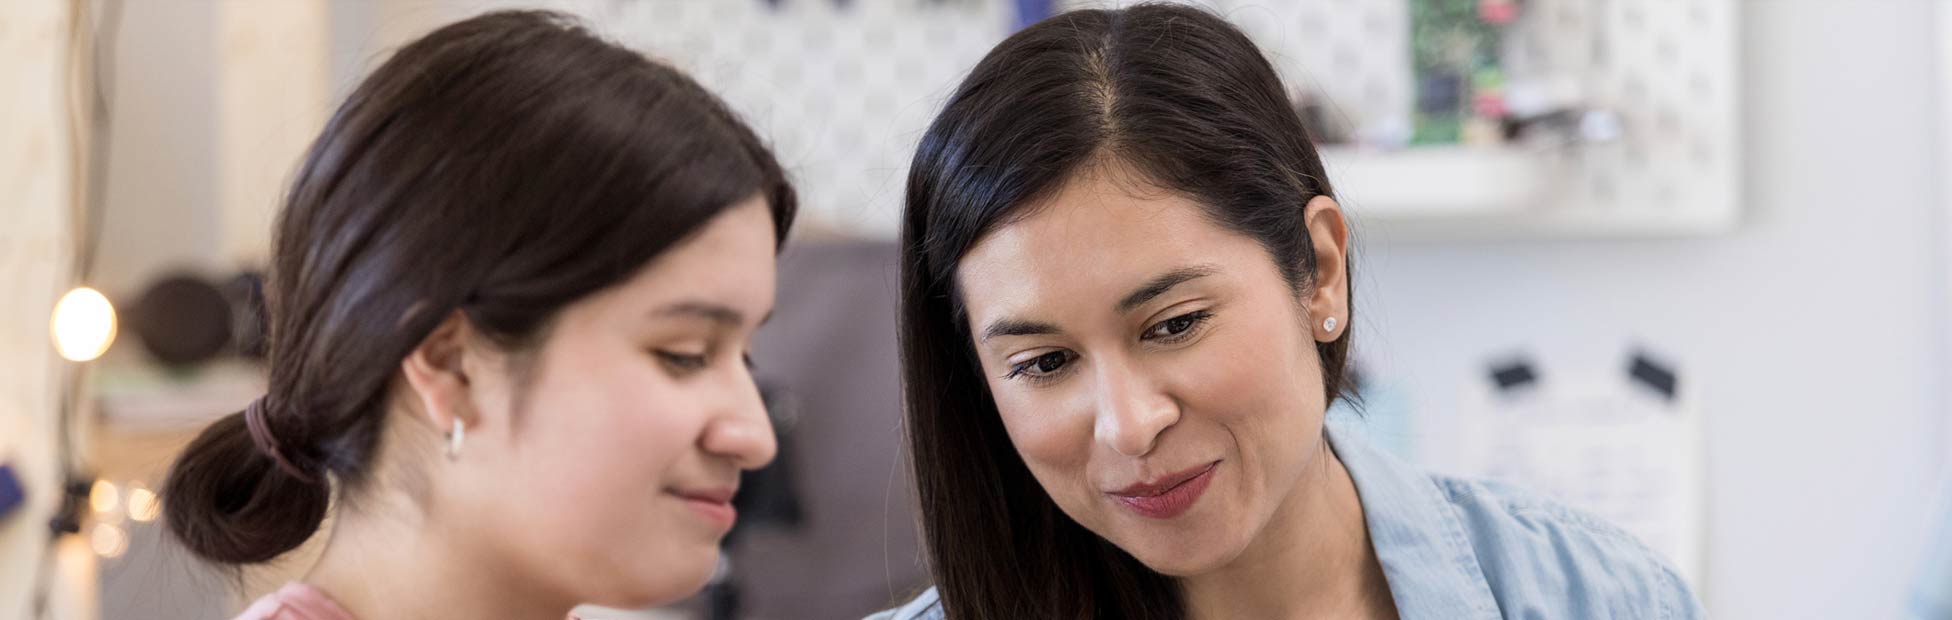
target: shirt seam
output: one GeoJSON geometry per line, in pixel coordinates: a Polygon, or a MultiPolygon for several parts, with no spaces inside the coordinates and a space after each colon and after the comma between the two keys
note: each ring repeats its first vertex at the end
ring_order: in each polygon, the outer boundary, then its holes
{"type": "Polygon", "coordinates": [[[1469,577],[1466,581],[1480,596],[1473,597],[1475,610],[1479,614],[1497,617],[1503,615],[1497,608],[1497,597],[1490,589],[1476,560],[1476,551],[1462,525],[1463,517],[1458,503],[1453,500],[1447,484],[1433,477],[1426,477],[1426,482],[1434,487],[1439,494],[1446,518],[1443,527],[1452,561],[1459,572],[1469,577]],[[1490,601],[1490,607],[1486,607],[1486,601],[1490,601]]]}

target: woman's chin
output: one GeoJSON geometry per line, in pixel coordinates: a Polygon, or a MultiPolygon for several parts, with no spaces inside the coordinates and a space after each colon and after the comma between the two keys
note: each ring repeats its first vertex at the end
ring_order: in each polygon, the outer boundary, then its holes
{"type": "Polygon", "coordinates": [[[719,553],[714,547],[701,558],[686,558],[681,561],[644,565],[636,578],[627,584],[628,590],[619,591],[589,602],[600,606],[621,609],[642,609],[674,603],[695,595],[708,584],[716,569],[719,553]]]}
{"type": "Polygon", "coordinates": [[[1234,545],[1155,537],[1143,537],[1135,540],[1133,545],[1118,545],[1152,571],[1175,577],[1186,577],[1210,572],[1226,565],[1239,555],[1240,549],[1234,545]]]}
{"type": "Polygon", "coordinates": [[[1139,557],[1140,562],[1153,571],[1164,575],[1183,578],[1203,574],[1225,565],[1226,562],[1207,558],[1168,555],[1152,558],[1139,557]]]}

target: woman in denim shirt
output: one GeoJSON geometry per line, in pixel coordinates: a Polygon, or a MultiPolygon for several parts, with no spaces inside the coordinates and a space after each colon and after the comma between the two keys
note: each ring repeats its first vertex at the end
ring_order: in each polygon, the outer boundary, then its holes
{"type": "Polygon", "coordinates": [[[1349,229],[1314,148],[1273,68],[1241,31],[1201,9],[1143,4],[1125,10],[1068,12],[1032,26],[1000,44],[973,70],[923,137],[910,172],[902,235],[902,349],[908,433],[934,587],[880,618],[1024,619],[1035,618],[1692,618],[1704,612],[1672,569],[1631,537],[1593,518],[1514,490],[1422,474],[1364,445],[1356,434],[1324,425],[1326,407],[1345,395],[1352,303],[1349,229]]]}

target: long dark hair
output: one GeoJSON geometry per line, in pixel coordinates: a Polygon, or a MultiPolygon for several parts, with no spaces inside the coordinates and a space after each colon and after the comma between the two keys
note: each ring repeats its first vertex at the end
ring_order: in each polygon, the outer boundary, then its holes
{"type": "Polygon", "coordinates": [[[267,561],[303,543],[321,525],[335,484],[343,495],[362,486],[381,437],[388,390],[402,360],[441,322],[458,311],[477,329],[516,353],[538,343],[556,312],[577,299],[621,282],[734,203],[758,194],[768,202],[782,243],[796,211],[795,195],[770,151],[722,102],[679,71],[592,35],[566,16],[544,12],[497,12],[445,26],[402,48],[363,82],[333,116],[304,159],[278,219],[266,296],[269,315],[269,393],[251,408],[212,423],[176,460],[163,489],[168,528],[194,553],[209,560],[234,564],[267,561]]]}
{"type": "MultiPolygon", "coordinates": [[[[908,436],[928,556],[947,617],[959,620],[998,618],[1178,618],[1184,614],[1181,592],[1173,579],[1157,573],[1067,517],[1036,482],[1012,446],[981,374],[955,284],[957,262],[976,240],[1092,164],[1112,160],[1132,167],[1152,183],[1194,198],[1215,223],[1258,240],[1297,292],[1310,284],[1315,268],[1314,249],[1304,224],[1305,205],[1316,196],[1332,196],[1320,159],[1274,68],[1242,32],[1211,13],[1184,6],[1144,4],[1122,9],[1062,13],[1014,34],[990,52],[956,90],[922,139],[909,175],[901,239],[901,346],[908,436]]],[[[1349,334],[1317,346],[1330,403],[1343,394],[1349,334]]]]}

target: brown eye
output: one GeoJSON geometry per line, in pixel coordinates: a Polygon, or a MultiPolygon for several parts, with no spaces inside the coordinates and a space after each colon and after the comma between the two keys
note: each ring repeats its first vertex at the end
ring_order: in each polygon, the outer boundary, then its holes
{"type": "Polygon", "coordinates": [[[1067,351],[1053,351],[1015,365],[1006,378],[1015,378],[1021,376],[1025,376],[1035,379],[1045,378],[1063,369],[1072,360],[1072,354],[1067,351]]]}
{"type": "Polygon", "coordinates": [[[1068,361],[1062,352],[1054,352],[1037,358],[1033,362],[1033,366],[1039,373],[1047,373],[1056,371],[1060,368],[1068,361]]]}
{"type": "Polygon", "coordinates": [[[1195,324],[1192,317],[1182,316],[1167,320],[1162,326],[1167,334],[1174,335],[1182,333],[1189,329],[1195,324]]]}
{"type": "Polygon", "coordinates": [[[1206,311],[1195,311],[1168,319],[1156,324],[1145,333],[1143,338],[1149,340],[1159,340],[1172,341],[1186,336],[1200,325],[1207,319],[1211,317],[1211,313],[1206,311]]]}

